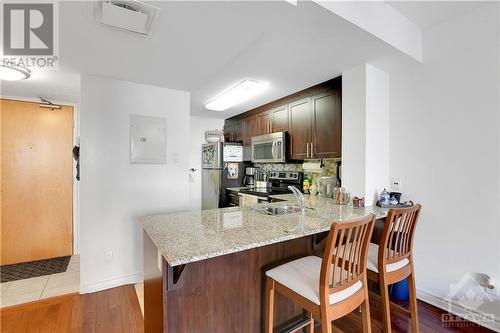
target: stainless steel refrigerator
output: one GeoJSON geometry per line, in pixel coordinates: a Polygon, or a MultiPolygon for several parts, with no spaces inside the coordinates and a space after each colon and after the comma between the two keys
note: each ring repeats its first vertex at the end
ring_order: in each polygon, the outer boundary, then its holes
{"type": "Polygon", "coordinates": [[[207,209],[227,207],[228,203],[226,191],[226,187],[236,187],[243,186],[244,170],[245,165],[243,162],[243,148],[241,144],[237,143],[209,143],[202,145],[202,209],[207,209]]]}

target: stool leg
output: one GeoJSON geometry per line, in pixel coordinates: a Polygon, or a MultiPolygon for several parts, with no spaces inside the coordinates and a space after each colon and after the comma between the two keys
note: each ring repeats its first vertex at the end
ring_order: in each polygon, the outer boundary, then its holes
{"type": "Polygon", "coordinates": [[[314,333],[314,320],[312,314],[310,314],[310,320],[309,331],[310,333],[314,333]]]}
{"type": "Polygon", "coordinates": [[[268,277],[267,276],[266,283],[266,293],[265,291],[266,302],[265,325],[266,325],[265,330],[267,333],[271,333],[273,332],[274,310],[274,280],[268,277]]]}
{"type": "Polygon", "coordinates": [[[391,326],[390,305],[389,301],[390,302],[388,290],[388,286],[385,281],[385,277],[383,273],[379,273],[379,283],[381,299],[382,304],[383,314],[384,332],[387,333],[392,333],[391,326]]]}
{"type": "Polygon", "coordinates": [[[324,333],[332,333],[332,323],[328,315],[328,313],[326,305],[321,305],[320,314],[321,312],[321,332],[324,333]]]}
{"type": "Polygon", "coordinates": [[[419,327],[418,310],[416,294],[415,275],[414,271],[412,266],[412,272],[408,278],[409,292],[409,301],[411,316],[411,320],[412,332],[414,333],[418,333],[419,331],[419,327]]]}
{"type": "MultiPolygon", "coordinates": [[[[367,287],[365,289],[365,301],[361,304],[360,308],[362,315],[363,333],[371,333],[371,322],[370,313],[369,298],[368,294],[369,294],[367,287]]],[[[365,282],[365,286],[367,286],[366,280],[365,282]]]]}

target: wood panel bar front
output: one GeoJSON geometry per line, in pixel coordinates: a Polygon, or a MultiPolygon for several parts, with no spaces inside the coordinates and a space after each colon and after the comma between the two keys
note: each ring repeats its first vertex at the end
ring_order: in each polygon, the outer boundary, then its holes
{"type": "MultiPolygon", "coordinates": [[[[161,261],[162,272],[161,276],[158,266],[158,251],[149,236],[144,233],[144,247],[145,281],[144,285],[145,307],[145,333],[166,332],[170,333],[243,332],[261,332],[263,328],[263,299],[265,278],[265,271],[290,260],[313,254],[313,237],[309,236],[191,263],[184,266],[176,283],[173,282],[176,267],[170,267],[162,256],[161,261]]],[[[283,326],[302,315],[303,310],[284,298],[278,296],[276,300],[275,326],[283,326]]]]}

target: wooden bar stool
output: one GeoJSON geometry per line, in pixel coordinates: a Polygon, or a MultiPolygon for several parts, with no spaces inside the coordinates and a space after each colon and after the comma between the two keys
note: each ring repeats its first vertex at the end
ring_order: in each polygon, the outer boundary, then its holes
{"type": "Polygon", "coordinates": [[[408,315],[411,319],[412,332],[419,332],[417,301],[416,297],[415,276],[413,257],[413,239],[421,208],[420,204],[408,208],[390,209],[379,241],[379,245],[369,243],[368,264],[368,279],[379,283],[381,299],[383,310],[384,332],[388,333],[392,332],[391,327],[390,306],[408,315]],[[400,306],[390,302],[388,290],[388,285],[396,283],[408,278],[409,292],[409,305],[410,311],[400,306]]]}
{"type": "Polygon", "coordinates": [[[375,215],[371,214],[369,216],[343,223],[333,223],[329,233],[323,258],[310,256],[295,260],[277,267],[266,272],[266,332],[273,333],[274,293],[278,292],[302,307],[310,313],[309,331],[314,332],[314,320],[320,321],[322,332],[332,333],[332,321],[346,315],[361,306],[363,321],[363,333],[371,332],[371,327],[366,270],[367,265],[368,245],[373,230],[375,215]]]}

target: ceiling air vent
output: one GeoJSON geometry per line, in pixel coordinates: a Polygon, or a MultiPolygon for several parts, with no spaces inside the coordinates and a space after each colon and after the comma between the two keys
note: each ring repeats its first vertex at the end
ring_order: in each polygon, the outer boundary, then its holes
{"type": "Polygon", "coordinates": [[[156,16],[160,9],[151,5],[137,1],[98,1],[94,3],[95,18],[96,22],[109,26],[123,30],[143,35],[149,35],[150,33],[152,24],[156,16]]]}

